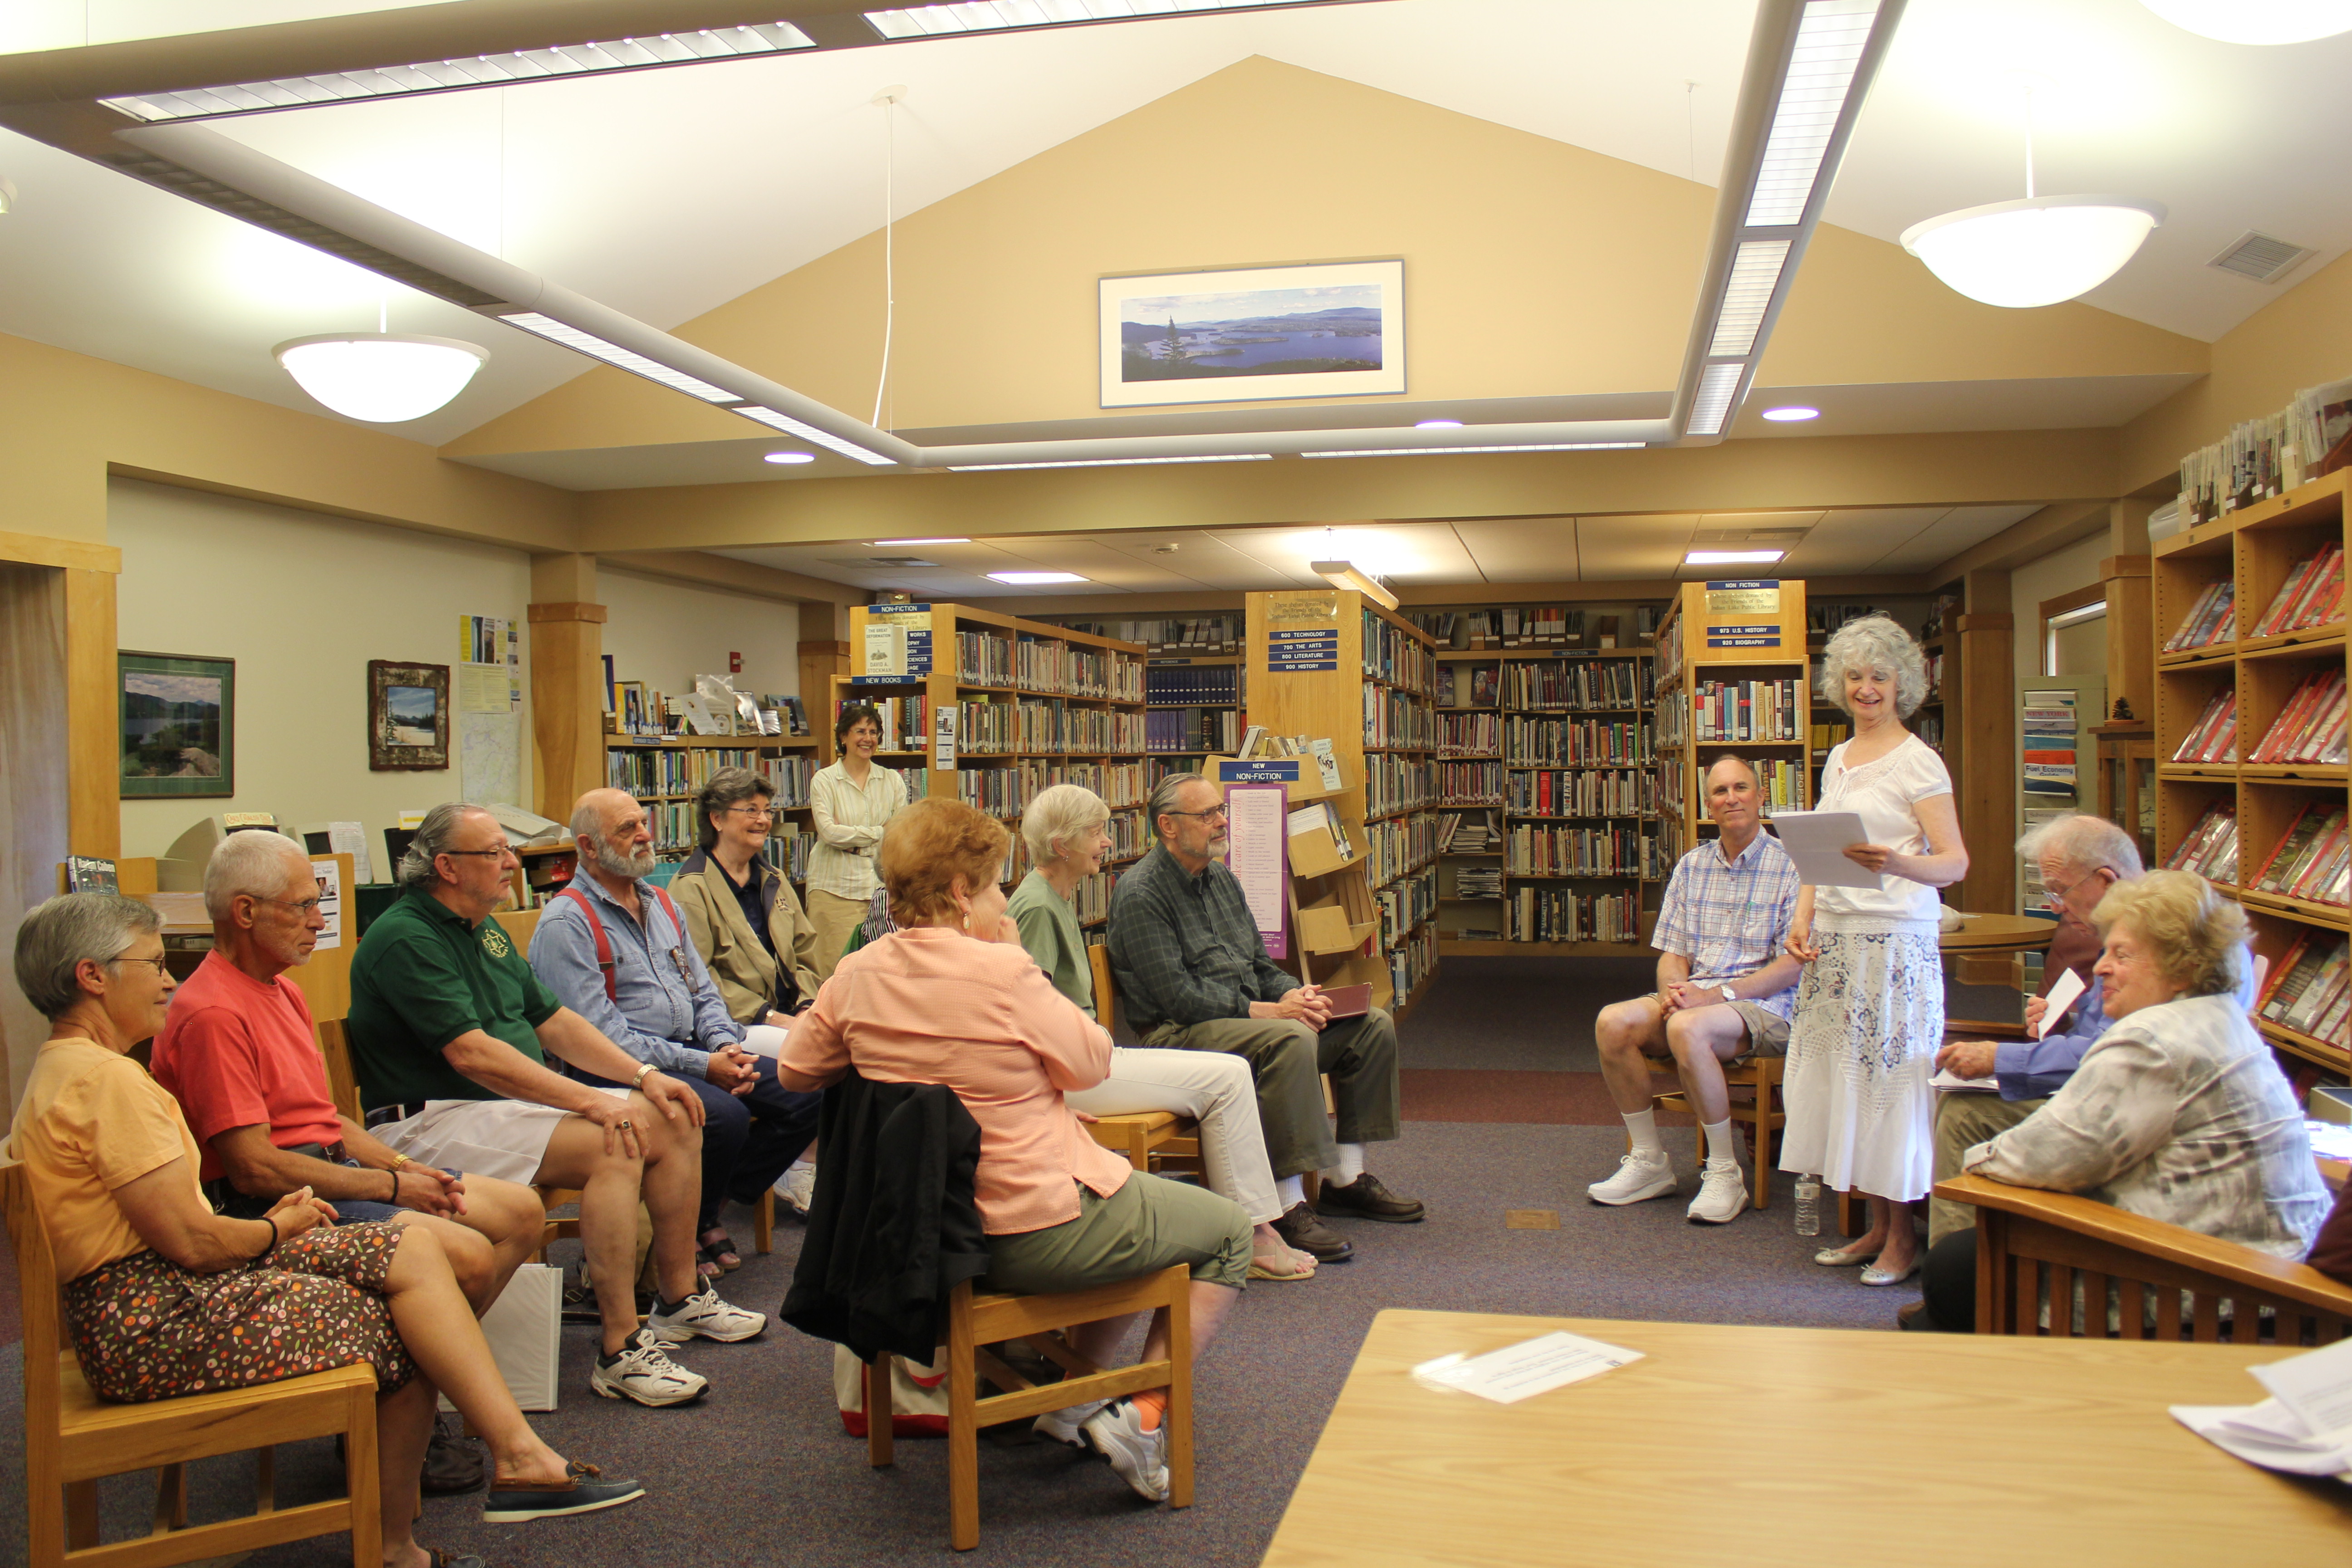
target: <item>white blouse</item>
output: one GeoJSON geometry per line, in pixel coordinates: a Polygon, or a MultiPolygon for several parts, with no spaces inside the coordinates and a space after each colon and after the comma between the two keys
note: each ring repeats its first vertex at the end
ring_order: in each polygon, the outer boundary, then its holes
{"type": "MultiPolygon", "coordinates": [[[[1824,767],[1818,810],[1857,812],[1862,818],[1866,842],[1913,856],[1929,853],[1928,842],[1915,808],[1919,800],[1953,794],[1952,782],[1941,756],[1913,734],[1885,756],[1849,770],[1844,761],[1851,741],[1832,748],[1824,767]]],[[[1939,903],[1937,889],[1886,872],[1880,889],[1822,887],[1814,890],[1814,921],[1827,930],[1851,930],[1889,921],[1934,924],[1939,903]]]]}

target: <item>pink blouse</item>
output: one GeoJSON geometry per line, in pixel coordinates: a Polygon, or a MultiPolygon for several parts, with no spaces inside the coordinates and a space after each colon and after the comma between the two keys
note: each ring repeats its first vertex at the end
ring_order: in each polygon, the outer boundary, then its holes
{"type": "Polygon", "coordinates": [[[1118,1191],[1131,1173],[1128,1163],[1096,1142],[1064,1102],[1064,1092],[1095,1087],[1108,1074],[1111,1037],[1093,1019],[1056,991],[1024,948],[1011,943],[983,942],[942,927],[897,930],[844,958],[809,1011],[794,1022],[781,1055],[783,1067],[829,1084],[851,1065],[871,1080],[941,1083],[958,1095],[982,1130],[975,1199],[987,1234],[1017,1234],[1066,1223],[1080,1214],[1076,1182],[1106,1198],[1118,1191]]]}

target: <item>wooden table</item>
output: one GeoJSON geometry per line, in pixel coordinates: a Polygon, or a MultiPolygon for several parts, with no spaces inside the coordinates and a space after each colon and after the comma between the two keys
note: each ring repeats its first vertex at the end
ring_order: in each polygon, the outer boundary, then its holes
{"type": "Polygon", "coordinates": [[[1964,924],[1959,930],[1939,931],[1939,949],[1943,953],[1973,956],[2046,950],[2057,928],[2053,921],[2021,915],[1983,913],[1962,915],[1964,924]]]}
{"type": "Polygon", "coordinates": [[[2244,1370],[2280,1352],[2216,1346],[1634,1322],[1391,1310],[1379,1313],[1267,1553],[1264,1568],[1560,1568],[1564,1564],[1832,1563],[2106,1565],[2352,1563],[2352,1487],[2280,1477],[2231,1458],[2174,1422],[2168,1404],[2255,1404],[2263,1390],[2244,1370]],[[1646,1353],[1644,1361],[1508,1406],[1416,1384],[1408,1368],[1447,1352],[1480,1353],[1560,1328],[1646,1353]]]}

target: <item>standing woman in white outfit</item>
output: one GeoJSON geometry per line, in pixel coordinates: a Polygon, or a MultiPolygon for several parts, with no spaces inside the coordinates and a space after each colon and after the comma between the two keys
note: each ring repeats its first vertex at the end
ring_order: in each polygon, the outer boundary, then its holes
{"type": "MultiPolygon", "coordinates": [[[[1198,1120],[1205,1185],[1245,1209],[1255,1227],[1250,1278],[1275,1281],[1311,1278],[1318,1260],[1288,1247],[1271,1224],[1284,1213],[1265,1143],[1251,1068],[1241,1058],[1218,1052],[1114,1047],[1109,1074],[1093,1089],[1064,1092],[1068,1107],[1087,1116],[1115,1116],[1164,1110],[1198,1120]]],[[[1059,992],[1091,1016],[1096,1012],[1090,963],[1072,900],[1080,880],[1097,872],[1111,841],[1105,831],[1109,807],[1092,791],[1075,784],[1056,784],[1038,793],[1019,824],[1034,866],[1006,905],[1023,945],[1059,992]]]]}
{"type": "Polygon", "coordinates": [[[1835,1268],[1876,1259],[1860,1277],[1868,1285],[1897,1285],[1917,1270],[1920,1252],[1906,1205],[1928,1192],[1933,1177],[1933,1062],[1946,1022],[1936,889],[1958,882],[1969,868],[1944,760],[1904,727],[1927,693],[1924,657],[1911,637],[1883,614],[1848,622],[1826,646],[1819,695],[1851,715],[1854,734],[1831,752],[1823,772],[1818,810],[1858,812],[1867,841],[1846,847],[1845,857],[1883,878],[1880,889],[1804,886],[1801,890],[1786,948],[1804,963],[1789,1045],[1783,1092],[1788,1117],[1780,1165],[1786,1171],[1818,1173],[1836,1191],[1862,1191],[1869,1198],[1870,1231],[1849,1247],[1822,1250],[1815,1261],[1835,1268]]]}
{"type": "Polygon", "coordinates": [[[811,848],[807,881],[807,909],[818,944],[814,966],[820,981],[831,977],[851,934],[865,921],[870,901],[880,886],[874,858],[887,824],[908,802],[905,781],[897,771],[876,765],[873,757],[884,740],[879,711],[870,704],[851,701],[844,706],[835,723],[835,742],[840,760],[814,774],[810,793],[815,842],[811,848]]]}

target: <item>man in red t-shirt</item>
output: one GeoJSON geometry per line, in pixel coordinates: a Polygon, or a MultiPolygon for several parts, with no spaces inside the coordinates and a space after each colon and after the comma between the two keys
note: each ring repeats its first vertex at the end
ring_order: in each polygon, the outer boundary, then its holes
{"type": "MultiPolygon", "coordinates": [[[[324,923],[310,859],[293,840],[273,832],[235,833],[217,847],[207,867],[205,893],[215,932],[215,948],[173,994],[164,1027],[152,1046],[152,1074],[180,1102],[203,1153],[200,1175],[223,1212],[262,1214],[283,1194],[305,1187],[335,1206],[341,1223],[380,1221],[432,1227],[478,1315],[497,1300],[516,1269],[539,1246],[545,1213],[529,1186],[415,1164],[371,1136],[334,1107],[306,998],[283,971],[308,962],[324,923]]],[[[437,1435],[425,1478],[426,1491],[467,1490],[479,1483],[479,1462],[469,1454],[440,1453],[456,1441],[437,1435]]]]}

